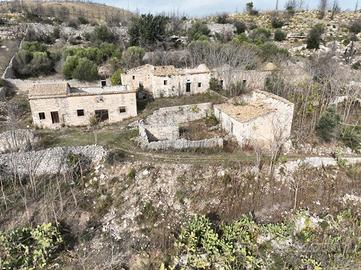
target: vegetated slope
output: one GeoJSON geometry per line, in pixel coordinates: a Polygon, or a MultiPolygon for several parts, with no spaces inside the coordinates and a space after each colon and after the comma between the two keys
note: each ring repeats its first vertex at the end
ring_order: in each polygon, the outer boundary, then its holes
{"type": "MultiPolygon", "coordinates": [[[[21,3],[16,1],[12,2],[6,2],[0,3],[1,10],[5,10],[10,9],[14,11],[39,10],[46,16],[52,16],[58,13],[65,13],[65,15],[74,16],[83,16],[88,19],[101,20],[106,20],[112,17],[117,17],[122,22],[127,22],[129,18],[133,16],[132,12],[119,8],[102,4],[88,2],[72,1],[42,1],[44,2],[26,0],[21,3]]],[[[41,13],[36,15],[42,15],[41,13]]]]}

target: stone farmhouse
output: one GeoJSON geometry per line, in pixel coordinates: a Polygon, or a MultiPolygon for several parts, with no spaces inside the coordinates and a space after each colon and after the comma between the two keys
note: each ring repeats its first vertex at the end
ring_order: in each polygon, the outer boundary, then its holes
{"type": "Polygon", "coordinates": [[[115,123],[137,115],[136,95],[135,91],[128,91],[125,86],[111,86],[80,88],[71,87],[68,82],[63,82],[45,83],[38,83],[32,86],[29,91],[29,98],[33,121],[34,125],[41,128],[48,128],[55,129],[64,126],[84,126],[89,125],[94,118],[100,122],[111,123],[115,123]]]}
{"type": "Polygon", "coordinates": [[[226,89],[233,83],[239,82],[243,82],[245,87],[252,89],[252,90],[257,89],[263,89],[267,78],[271,73],[270,71],[266,70],[248,70],[233,68],[227,64],[223,66],[219,67],[212,70],[213,77],[217,79],[220,83],[222,87],[226,89]]]}
{"type": "Polygon", "coordinates": [[[176,96],[189,95],[204,93],[209,89],[209,82],[211,78],[211,72],[206,65],[203,64],[193,69],[186,69],[176,68],[173,66],[154,66],[150,64],[128,70],[126,73],[122,74],[122,84],[127,86],[130,91],[135,91],[140,88],[144,88],[146,90],[155,98],[176,96]]]}
{"type": "Polygon", "coordinates": [[[270,150],[276,145],[280,146],[286,144],[290,137],[294,110],[294,104],[278,96],[262,91],[254,91],[249,96],[245,97],[241,100],[234,100],[224,104],[214,105],[214,112],[215,116],[219,121],[223,129],[236,138],[240,146],[248,145],[270,150]]]}

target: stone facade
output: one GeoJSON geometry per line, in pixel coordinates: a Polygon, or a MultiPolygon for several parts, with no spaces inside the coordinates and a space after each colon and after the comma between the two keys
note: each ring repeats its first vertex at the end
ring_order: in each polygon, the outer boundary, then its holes
{"type": "Polygon", "coordinates": [[[266,71],[252,70],[234,69],[229,66],[222,66],[224,67],[217,68],[213,70],[213,74],[216,79],[220,81],[224,89],[226,89],[233,83],[240,82],[244,82],[246,87],[251,90],[258,89],[263,89],[265,85],[266,79],[272,72],[266,71]]]}
{"type": "Polygon", "coordinates": [[[90,124],[92,119],[95,117],[100,121],[106,123],[115,123],[137,115],[136,92],[127,91],[126,87],[78,88],[74,89],[69,86],[45,84],[37,84],[35,88],[29,92],[29,97],[31,110],[34,125],[41,128],[59,128],[63,126],[85,126],[90,124]]]}
{"type": "Polygon", "coordinates": [[[211,72],[204,64],[194,69],[179,69],[172,66],[161,66],[145,65],[140,67],[129,70],[126,73],[122,74],[122,83],[127,86],[130,91],[135,91],[139,88],[144,88],[155,98],[188,95],[205,93],[209,88],[209,83],[211,76],[211,72]]]}
{"type": "Polygon", "coordinates": [[[249,96],[244,98],[239,105],[227,104],[214,105],[214,113],[216,117],[220,122],[223,129],[229,133],[235,136],[240,146],[249,145],[259,147],[263,149],[271,150],[275,143],[280,144],[285,144],[290,137],[294,110],[294,104],[280,97],[261,91],[255,91],[249,96]]]}

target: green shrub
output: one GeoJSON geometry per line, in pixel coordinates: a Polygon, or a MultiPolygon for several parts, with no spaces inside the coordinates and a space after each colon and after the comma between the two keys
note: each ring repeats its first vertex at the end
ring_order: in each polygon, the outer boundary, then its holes
{"type": "Polygon", "coordinates": [[[344,127],[341,131],[340,137],[344,144],[348,147],[355,151],[357,151],[361,150],[361,126],[357,126],[353,127],[349,126],[348,127],[344,127]]]}
{"type": "Polygon", "coordinates": [[[250,42],[249,38],[245,35],[247,34],[242,33],[237,35],[233,38],[233,42],[238,43],[236,44],[241,44],[246,42],[250,42]]]}
{"type": "Polygon", "coordinates": [[[320,24],[316,25],[315,25],[310,31],[307,37],[307,49],[319,49],[322,39],[321,40],[322,35],[324,32],[324,26],[320,24]]]}
{"type": "Polygon", "coordinates": [[[269,40],[271,36],[271,31],[267,29],[263,28],[257,28],[251,32],[249,36],[249,37],[252,41],[253,42],[259,44],[265,43],[265,42],[269,41],[269,40]]]}
{"type": "Polygon", "coordinates": [[[73,72],[77,66],[79,62],[79,57],[75,56],[68,56],[63,66],[63,74],[66,79],[72,79],[73,73],[73,72]]]}
{"type": "Polygon", "coordinates": [[[321,116],[316,127],[316,129],[317,135],[325,141],[328,142],[337,137],[337,133],[340,122],[340,117],[337,113],[334,107],[329,107],[321,116]]]}
{"type": "Polygon", "coordinates": [[[98,79],[98,72],[97,65],[93,62],[85,58],[80,58],[77,65],[73,71],[72,74],[72,78],[82,81],[93,81],[98,79]]]}
{"type": "Polygon", "coordinates": [[[148,46],[152,46],[158,41],[163,41],[165,37],[166,33],[166,26],[169,21],[168,17],[161,15],[144,14],[133,18],[131,22],[131,26],[129,27],[130,45],[133,46],[140,46],[144,47],[148,46]]]}
{"type": "Polygon", "coordinates": [[[101,43],[103,42],[112,43],[118,40],[117,39],[117,38],[109,28],[105,25],[99,25],[101,26],[96,26],[92,33],[88,36],[89,40],[94,43],[101,43]]]}
{"type": "Polygon", "coordinates": [[[281,27],[285,24],[284,23],[279,17],[275,16],[273,18],[272,16],[271,23],[272,27],[275,28],[283,28],[281,27]]]}
{"type": "Polygon", "coordinates": [[[258,46],[258,47],[260,50],[260,56],[266,61],[278,56],[282,56],[285,57],[289,56],[289,54],[288,50],[284,48],[280,48],[275,44],[272,42],[267,42],[265,43],[258,46]]]}
{"type": "Polygon", "coordinates": [[[55,62],[59,60],[59,55],[52,53],[50,53],[45,45],[38,42],[24,42],[21,48],[15,57],[14,64],[14,69],[15,73],[18,77],[25,78],[33,76],[45,75],[49,74],[54,71],[55,62]]]}
{"type": "Polygon", "coordinates": [[[191,43],[191,41],[202,40],[208,39],[208,37],[210,33],[210,31],[207,26],[206,23],[199,21],[198,21],[194,23],[188,31],[188,39],[191,43]]]}
{"type": "Polygon", "coordinates": [[[123,70],[122,69],[118,69],[112,74],[111,79],[112,86],[113,85],[120,85],[122,84],[121,75],[123,74],[123,70]]]}
{"type": "Polygon", "coordinates": [[[361,20],[359,19],[356,20],[352,22],[351,23],[349,26],[349,31],[352,33],[357,34],[361,32],[361,20]]]}
{"type": "Polygon", "coordinates": [[[243,33],[247,30],[247,26],[244,22],[240,21],[236,21],[232,24],[234,25],[236,29],[236,33],[239,34],[243,33]]]}
{"type": "Polygon", "coordinates": [[[274,36],[274,40],[277,41],[284,41],[286,39],[287,35],[285,32],[279,29],[278,28],[275,32],[274,36]]]}
{"type": "Polygon", "coordinates": [[[210,90],[218,92],[222,90],[222,86],[220,82],[215,78],[211,78],[209,84],[209,86],[210,90]]]}
{"type": "Polygon", "coordinates": [[[145,50],[143,48],[135,46],[131,46],[133,47],[128,47],[126,51],[124,51],[122,55],[122,59],[123,65],[129,68],[135,67],[141,65],[143,61],[144,60],[142,60],[145,54],[145,50]]]}
{"type": "Polygon", "coordinates": [[[27,227],[13,230],[13,231],[6,233],[0,232],[0,261],[1,269],[20,269],[27,270],[44,269],[48,264],[60,250],[63,244],[63,240],[58,228],[57,228],[51,224],[43,224],[33,228],[27,227]]]}
{"type": "Polygon", "coordinates": [[[135,179],[136,175],[136,170],[134,168],[130,168],[132,169],[128,172],[128,178],[133,179],[135,179]]]}
{"type": "Polygon", "coordinates": [[[352,69],[359,70],[361,67],[361,61],[358,61],[353,64],[352,63],[352,67],[351,65],[352,69]]]}

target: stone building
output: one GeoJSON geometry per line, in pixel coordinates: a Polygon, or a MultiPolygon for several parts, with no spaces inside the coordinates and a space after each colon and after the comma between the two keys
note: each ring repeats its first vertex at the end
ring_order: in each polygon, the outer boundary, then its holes
{"type": "Polygon", "coordinates": [[[122,83],[127,86],[130,91],[135,91],[140,88],[143,88],[151,94],[154,98],[176,96],[197,94],[204,93],[209,89],[209,82],[211,78],[211,72],[206,65],[201,65],[193,69],[186,69],[176,68],[173,66],[161,66],[146,65],[128,70],[126,73],[122,74],[122,83]]]}
{"type": "Polygon", "coordinates": [[[230,134],[235,136],[240,146],[250,145],[264,149],[271,150],[273,146],[285,144],[290,139],[294,108],[294,104],[278,96],[262,91],[256,91],[240,100],[233,100],[232,102],[216,105],[214,105],[214,112],[215,116],[220,122],[222,128],[230,134]]]}
{"type": "Polygon", "coordinates": [[[243,82],[246,87],[253,90],[256,89],[263,89],[265,85],[266,79],[271,73],[270,71],[266,70],[248,70],[233,68],[227,64],[223,66],[212,70],[213,75],[220,83],[224,89],[227,89],[232,83],[243,82]]]}
{"type": "Polygon", "coordinates": [[[41,128],[59,128],[63,126],[85,126],[90,124],[92,119],[96,119],[101,122],[110,123],[115,123],[137,115],[136,94],[134,91],[129,91],[124,86],[76,88],[72,87],[66,82],[58,82],[56,83],[39,83],[31,87],[29,91],[29,98],[33,121],[34,125],[41,128]]]}

